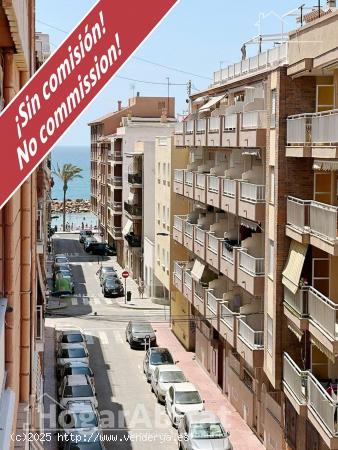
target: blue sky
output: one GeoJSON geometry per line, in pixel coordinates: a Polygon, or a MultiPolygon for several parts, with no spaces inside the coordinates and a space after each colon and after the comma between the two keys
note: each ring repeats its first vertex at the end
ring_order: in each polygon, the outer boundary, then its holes
{"type": "MultiPolygon", "coordinates": [[[[210,84],[213,71],[232,63],[241,59],[241,44],[259,33],[258,21],[261,16],[261,33],[281,33],[281,22],[277,16],[299,7],[302,2],[298,0],[273,1],[269,0],[242,0],[231,2],[227,0],[182,0],[178,4],[138,51],[134,56],[195,74],[197,76],[193,76],[147,63],[133,58],[124,67],[118,75],[129,78],[164,83],[164,85],[155,85],[115,78],[105,88],[64,136],[58,145],[89,145],[89,131],[87,123],[94,118],[116,109],[118,100],[122,100],[124,105],[134,90],[146,96],[167,96],[166,77],[170,77],[170,82],[185,84],[190,78],[194,89],[202,90],[210,84]]],[[[65,33],[54,28],[69,32],[96,2],[92,0],[60,0],[56,2],[37,0],[36,5],[37,30],[50,34],[51,47],[53,51],[66,37],[65,33]]],[[[170,95],[176,96],[176,112],[182,113],[186,106],[186,85],[170,87],[170,95]]],[[[295,17],[287,18],[285,28],[295,29],[295,17]]],[[[257,45],[248,46],[248,55],[257,52],[257,45]]]]}

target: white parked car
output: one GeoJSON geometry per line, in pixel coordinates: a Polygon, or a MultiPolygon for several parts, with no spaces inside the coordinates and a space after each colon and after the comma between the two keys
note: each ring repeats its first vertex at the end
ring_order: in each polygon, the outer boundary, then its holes
{"type": "Polygon", "coordinates": [[[171,365],[175,363],[171,354],[167,348],[153,347],[154,348],[149,348],[146,352],[143,363],[143,371],[146,376],[148,382],[150,382],[152,374],[157,366],[162,365],[170,364],[171,365]]]}
{"type": "Polygon", "coordinates": [[[65,377],[60,388],[60,395],[59,402],[61,406],[66,409],[68,402],[81,401],[90,401],[96,409],[98,405],[94,389],[90,381],[90,378],[85,375],[70,375],[65,377]]]}
{"type": "Polygon", "coordinates": [[[82,362],[88,365],[89,363],[89,354],[87,349],[80,343],[72,344],[70,347],[67,343],[67,348],[60,347],[57,353],[57,370],[59,371],[61,367],[68,363],[73,362],[82,362]]]}
{"type": "Polygon", "coordinates": [[[170,364],[172,365],[161,365],[156,367],[152,375],[151,380],[151,387],[157,398],[158,402],[164,402],[168,389],[173,385],[183,383],[187,381],[185,376],[178,366],[170,364]]]}
{"type": "Polygon", "coordinates": [[[168,415],[174,427],[176,427],[179,423],[185,413],[193,411],[204,411],[204,402],[196,388],[192,383],[187,382],[170,386],[166,394],[165,401],[165,408],[168,415]]]}
{"type": "Polygon", "coordinates": [[[67,330],[61,330],[57,331],[57,342],[62,343],[69,343],[67,344],[76,343],[82,343],[82,342],[86,343],[86,338],[85,336],[80,330],[76,329],[69,329],[67,330]]]}
{"type": "Polygon", "coordinates": [[[94,442],[99,441],[100,425],[99,415],[97,411],[90,401],[72,401],[67,403],[66,409],[62,410],[58,418],[58,421],[60,426],[62,438],[57,440],[62,441],[71,440],[76,443],[83,442],[94,442]]]}

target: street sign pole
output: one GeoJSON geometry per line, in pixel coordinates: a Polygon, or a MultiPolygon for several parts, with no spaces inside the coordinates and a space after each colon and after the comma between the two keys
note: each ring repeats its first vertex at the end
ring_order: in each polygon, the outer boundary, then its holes
{"type": "Polygon", "coordinates": [[[129,277],[129,272],[126,270],[125,269],[122,273],[122,277],[124,278],[125,282],[125,290],[124,288],[125,294],[125,305],[127,302],[127,291],[126,286],[127,286],[126,282],[128,277],[129,277]]]}

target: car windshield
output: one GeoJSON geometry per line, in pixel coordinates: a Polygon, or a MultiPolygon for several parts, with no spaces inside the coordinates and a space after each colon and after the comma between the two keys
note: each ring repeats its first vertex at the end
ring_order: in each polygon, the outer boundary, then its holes
{"type": "Polygon", "coordinates": [[[114,271],[116,270],[112,267],[102,267],[102,273],[116,272],[114,271]]]}
{"type": "Polygon", "coordinates": [[[76,413],[71,412],[67,413],[69,422],[65,420],[65,424],[66,428],[72,428],[76,429],[83,428],[96,427],[98,426],[98,422],[97,417],[95,413],[91,411],[86,412],[76,413]]]}
{"type": "Polygon", "coordinates": [[[103,450],[103,448],[99,442],[85,442],[83,443],[72,443],[70,446],[70,450],[103,450]]]}
{"type": "Polygon", "coordinates": [[[63,335],[62,339],[62,343],[78,343],[83,342],[83,338],[81,334],[70,334],[66,335],[63,335]]]}
{"type": "Polygon", "coordinates": [[[203,423],[199,424],[193,424],[192,423],[190,431],[192,440],[193,439],[220,439],[225,437],[226,436],[222,426],[220,423],[203,423]]]}
{"type": "Polygon", "coordinates": [[[150,363],[153,365],[169,364],[173,364],[174,362],[172,357],[169,351],[159,351],[161,352],[156,351],[154,352],[152,352],[150,356],[150,363]]]}
{"type": "Polygon", "coordinates": [[[171,371],[166,371],[161,373],[160,372],[159,380],[160,382],[167,383],[179,383],[187,381],[184,375],[183,372],[178,371],[174,371],[170,372],[171,371]]]}
{"type": "Polygon", "coordinates": [[[152,333],[153,333],[153,330],[150,324],[144,323],[136,323],[132,324],[132,331],[135,332],[142,332],[147,333],[145,332],[152,333]]]}
{"type": "Polygon", "coordinates": [[[176,392],[175,398],[175,402],[178,404],[191,404],[202,403],[201,397],[197,391],[188,391],[186,392],[176,392]]]}
{"type": "Polygon", "coordinates": [[[84,348],[73,348],[69,349],[62,349],[61,354],[61,358],[84,358],[87,356],[85,351],[84,348]]]}
{"type": "Polygon", "coordinates": [[[67,398],[74,397],[92,397],[93,393],[92,389],[90,385],[80,385],[76,386],[66,386],[64,390],[63,397],[67,398]]]}
{"type": "Polygon", "coordinates": [[[83,367],[67,367],[64,371],[64,375],[87,375],[92,377],[93,376],[92,372],[90,368],[85,366],[83,367]]]}
{"type": "Polygon", "coordinates": [[[68,262],[69,262],[67,257],[56,257],[55,259],[55,263],[60,264],[68,264],[68,262]]]}
{"type": "Polygon", "coordinates": [[[105,282],[106,287],[111,288],[115,288],[113,287],[118,288],[120,286],[120,282],[119,284],[114,278],[107,278],[105,282]]]}

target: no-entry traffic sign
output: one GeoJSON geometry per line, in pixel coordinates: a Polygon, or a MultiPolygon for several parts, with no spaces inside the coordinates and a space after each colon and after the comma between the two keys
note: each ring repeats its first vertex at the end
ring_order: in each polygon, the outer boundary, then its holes
{"type": "Polygon", "coordinates": [[[122,272],[122,277],[124,278],[128,278],[129,276],[129,272],[125,270],[125,271],[122,272]]]}

